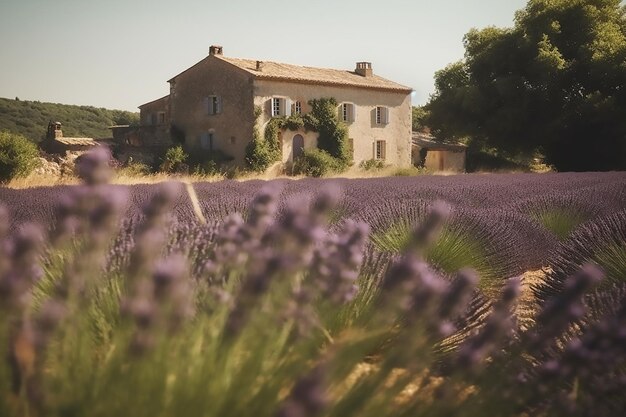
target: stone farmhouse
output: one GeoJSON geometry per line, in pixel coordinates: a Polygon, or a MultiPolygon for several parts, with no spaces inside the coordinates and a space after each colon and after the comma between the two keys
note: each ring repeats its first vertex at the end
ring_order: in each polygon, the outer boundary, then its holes
{"type": "MultiPolygon", "coordinates": [[[[188,152],[220,152],[231,157],[234,165],[244,165],[246,145],[252,140],[255,124],[261,134],[270,118],[310,112],[309,100],[332,97],[338,102],[337,116],[348,125],[350,150],[355,164],[365,160],[378,159],[390,165],[407,166],[411,165],[411,111],[410,88],[375,75],[370,62],[358,62],[354,71],[306,67],[266,61],[225,57],[222,46],[211,46],[207,57],[169,80],[170,94],[140,106],[141,129],[137,145],[144,146],[182,142],[188,152]],[[255,115],[255,108],[262,110],[260,116],[255,115]]],[[[282,150],[282,162],[288,165],[305,150],[317,146],[317,132],[283,130],[280,134],[282,150]]]]}

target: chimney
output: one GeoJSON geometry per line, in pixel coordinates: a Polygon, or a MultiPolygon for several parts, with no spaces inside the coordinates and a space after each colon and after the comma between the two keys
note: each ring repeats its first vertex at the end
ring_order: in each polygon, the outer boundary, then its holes
{"type": "Polygon", "coordinates": [[[221,46],[215,45],[211,45],[209,49],[209,55],[223,55],[223,47],[221,46]]]}
{"type": "Polygon", "coordinates": [[[264,62],[262,61],[258,61],[257,59],[256,64],[256,70],[258,71],[262,71],[262,70],[264,66],[264,62]]]}
{"type": "Polygon", "coordinates": [[[370,77],[373,75],[372,66],[370,62],[357,62],[356,65],[355,73],[356,73],[364,77],[370,77]]]}

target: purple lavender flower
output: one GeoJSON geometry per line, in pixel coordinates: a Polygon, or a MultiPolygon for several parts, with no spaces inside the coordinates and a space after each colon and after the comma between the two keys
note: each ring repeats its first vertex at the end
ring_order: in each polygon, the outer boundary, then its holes
{"type": "Polygon", "coordinates": [[[87,184],[92,185],[96,185],[108,183],[112,177],[113,173],[110,164],[112,157],[109,149],[103,146],[99,146],[90,151],[83,154],[76,161],[76,167],[77,175],[87,184]]]}

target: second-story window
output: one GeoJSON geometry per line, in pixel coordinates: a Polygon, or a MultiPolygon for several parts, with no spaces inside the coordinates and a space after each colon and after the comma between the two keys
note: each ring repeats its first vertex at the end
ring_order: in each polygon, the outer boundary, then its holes
{"type": "Polygon", "coordinates": [[[158,115],[158,124],[160,125],[165,124],[165,112],[159,112],[158,115]]]}
{"type": "Polygon", "coordinates": [[[205,102],[206,110],[208,115],[212,115],[221,114],[222,112],[222,100],[220,96],[214,95],[212,95],[205,98],[205,102]]]}
{"type": "Polygon", "coordinates": [[[380,106],[376,107],[376,124],[379,125],[385,125],[389,123],[389,109],[386,107],[385,107],[380,106]]]}
{"type": "Polygon", "coordinates": [[[292,114],[294,114],[298,115],[302,114],[302,103],[299,101],[295,101],[293,104],[293,109],[292,114]]]}
{"type": "Polygon", "coordinates": [[[290,116],[292,112],[292,105],[291,101],[284,97],[273,97],[270,102],[271,117],[290,116]]]}
{"type": "Polygon", "coordinates": [[[340,115],[341,119],[345,122],[350,123],[354,122],[356,118],[356,106],[352,103],[343,103],[340,107],[340,115]]]}

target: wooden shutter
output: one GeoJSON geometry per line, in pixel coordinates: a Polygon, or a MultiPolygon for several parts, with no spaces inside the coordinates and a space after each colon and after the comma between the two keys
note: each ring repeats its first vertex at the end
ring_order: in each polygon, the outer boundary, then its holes
{"type": "Polygon", "coordinates": [[[355,122],[356,120],[356,106],[355,104],[351,104],[350,107],[350,120],[351,122],[355,122]]]}
{"type": "Polygon", "coordinates": [[[284,107],[284,115],[288,117],[291,116],[292,112],[292,100],[290,99],[283,99],[284,107]]]}
{"type": "Polygon", "coordinates": [[[203,101],[203,105],[206,113],[207,115],[211,114],[209,110],[209,97],[204,97],[203,101]]]}
{"type": "Polygon", "coordinates": [[[214,113],[218,114],[221,114],[222,112],[222,98],[221,96],[217,96],[216,99],[216,103],[217,107],[215,110],[217,111],[214,113]]]}
{"type": "Polygon", "coordinates": [[[386,141],[382,141],[382,148],[381,155],[381,159],[386,160],[386,141]]]}
{"type": "Polygon", "coordinates": [[[388,124],[389,122],[389,108],[387,107],[383,107],[382,110],[381,120],[383,124],[388,124]]]}

